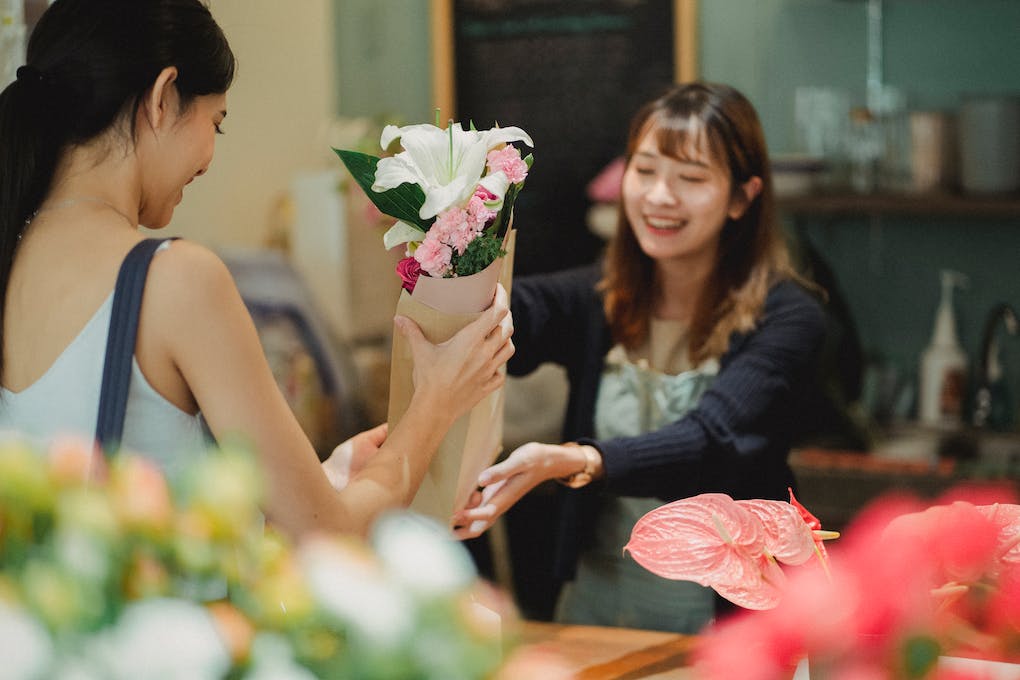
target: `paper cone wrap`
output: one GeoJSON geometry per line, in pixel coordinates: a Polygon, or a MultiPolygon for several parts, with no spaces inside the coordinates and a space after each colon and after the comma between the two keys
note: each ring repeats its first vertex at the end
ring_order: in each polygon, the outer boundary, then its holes
{"type": "MultiPolygon", "coordinates": [[[[501,451],[504,404],[504,389],[500,388],[484,398],[466,414],[457,419],[443,440],[410,507],[415,511],[447,524],[454,512],[464,507],[476,486],[479,473],[493,463],[501,451]]],[[[443,343],[481,314],[492,302],[497,282],[502,284],[509,294],[511,290],[515,233],[511,228],[505,237],[503,247],[507,254],[497,259],[484,270],[470,276],[447,279],[419,278],[412,295],[402,290],[395,313],[412,319],[418,324],[426,338],[433,343],[443,343]]],[[[412,381],[413,361],[409,346],[401,334],[395,331],[393,339],[388,416],[390,427],[395,427],[408,407],[414,390],[412,381]]]]}

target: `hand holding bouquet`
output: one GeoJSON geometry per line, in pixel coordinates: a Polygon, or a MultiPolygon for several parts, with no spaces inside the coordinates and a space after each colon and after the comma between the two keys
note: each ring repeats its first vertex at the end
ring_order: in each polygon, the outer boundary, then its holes
{"type": "MultiPolygon", "coordinates": [[[[404,288],[396,312],[415,321],[431,343],[445,342],[491,304],[498,283],[510,290],[514,239],[511,210],[533,161],[531,154],[523,158],[513,142],[534,146],[530,136],[518,127],[466,130],[457,122],[444,129],[429,124],[384,127],[380,141],[383,151],[399,140],[402,151],[384,158],[347,150],[335,150],[351,174],[380,212],[397,220],[382,238],[387,249],[406,245],[405,257],[396,267],[404,288]]],[[[411,508],[444,521],[466,504],[479,473],[495,459],[501,447],[503,403],[502,389],[485,397],[450,429],[434,458],[411,508]]],[[[388,421],[393,428],[406,410],[414,390],[412,379],[413,361],[405,339],[394,333],[391,365],[388,421]]]]}

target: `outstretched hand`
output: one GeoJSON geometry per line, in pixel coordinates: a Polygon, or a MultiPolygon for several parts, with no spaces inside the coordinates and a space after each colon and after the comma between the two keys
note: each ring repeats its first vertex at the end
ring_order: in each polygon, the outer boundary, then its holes
{"type": "Polygon", "coordinates": [[[357,434],[336,447],[331,454],[322,464],[322,468],[333,488],[338,491],[345,488],[383,444],[386,438],[388,430],[388,424],[384,423],[371,429],[357,434]]]}
{"type": "Polygon", "coordinates": [[[512,318],[509,311],[507,294],[502,285],[498,285],[493,304],[477,318],[443,343],[433,344],[426,339],[417,324],[407,317],[399,316],[394,319],[397,327],[407,341],[412,355],[414,366],[412,377],[416,392],[427,394],[435,413],[457,417],[468,411],[484,397],[505,383],[505,365],[514,352],[514,346],[510,338],[513,332],[512,318]]]}
{"type": "Polygon", "coordinates": [[[503,461],[486,469],[479,475],[478,484],[481,490],[474,493],[465,508],[454,514],[452,521],[455,536],[459,539],[475,538],[487,530],[526,493],[544,481],[567,476],[584,467],[583,455],[577,447],[532,442],[523,445],[515,450],[503,461]]]}

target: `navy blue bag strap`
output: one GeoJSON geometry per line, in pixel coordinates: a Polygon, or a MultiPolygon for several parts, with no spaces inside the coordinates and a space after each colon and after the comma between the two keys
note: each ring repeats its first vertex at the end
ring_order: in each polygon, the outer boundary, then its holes
{"type": "Polygon", "coordinates": [[[120,268],[115,288],[105,356],[95,435],[98,444],[107,456],[116,452],[122,436],[142,299],[149,265],[157,249],[170,239],[145,239],[134,246],[125,258],[120,268]]]}

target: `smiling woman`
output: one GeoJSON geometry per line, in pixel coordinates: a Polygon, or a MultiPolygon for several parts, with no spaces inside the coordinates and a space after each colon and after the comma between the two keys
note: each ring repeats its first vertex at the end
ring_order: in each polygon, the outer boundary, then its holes
{"type": "Polygon", "coordinates": [[[546,361],[565,366],[571,386],[562,444],[527,443],[481,474],[474,506],[459,515],[462,537],[478,535],[536,485],[552,478],[562,483],[553,569],[561,579],[573,579],[561,593],[556,617],[563,622],[697,632],[716,615],[712,592],[694,584],[661,580],[620,553],[639,517],[665,502],[714,491],[735,497],[785,500],[794,480],[787,462],[797,402],[807,384],[824,329],[820,305],[799,283],[774,216],[771,176],[762,130],[753,107],[739,92],[723,84],[690,83],[678,86],[645,106],[632,121],[617,233],[601,266],[515,279],[512,303],[517,353],[508,366],[512,375],[528,374],[546,361]]]}
{"type": "Polygon", "coordinates": [[[188,185],[209,169],[227,109],[226,94],[234,76],[235,58],[219,25],[201,0],[56,0],[38,21],[17,79],[0,94],[0,301],[2,305],[0,427],[47,440],[66,433],[100,441],[111,455],[118,447],[146,454],[172,474],[182,470],[207,447],[206,432],[217,438],[242,436],[255,451],[269,485],[264,511],[283,530],[299,537],[313,531],[364,532],[381,510],[409,503],[449,425],[503,383],[500,368],[514,349],[499,324],[508,313],[504,296],[442,347],[429,343],[411,321],[398,321],[416,363],[416,391],[402,423],[388,432],[385,425],[355,436],[327,464],[327,474],[274,380],[251,319],[224,263],[211,251],[192,242],[144,239],[137,227],[163,228],[169,223],[188,185]],[[331,485],[326,474],[347,480],[339,493],[331,485]],[[106,417],[120,397],[119,416],[106,417]],[[120,390],[107,389],[121,376],[120,390]]]}

